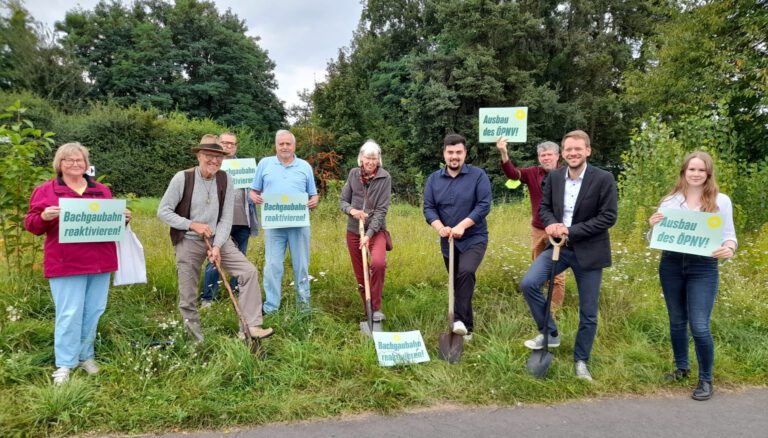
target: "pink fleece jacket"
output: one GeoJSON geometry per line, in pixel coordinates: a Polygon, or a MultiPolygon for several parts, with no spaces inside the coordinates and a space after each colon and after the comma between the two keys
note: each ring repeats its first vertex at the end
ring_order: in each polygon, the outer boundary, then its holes
{"type": "Polygon", "coordinates": [[[85,192],[81,195],[69,188],[60,177],[48,181],[35,188],[31,196],[29,209],[25,218],[25,225],[27,230],[36,235],[46,234],[44,246],[44,274],[45,278],[112,272],[117,271],[117,261],[116,246],[114,242],[71,243],[63,244],[59,243],[59,218],[48,221],[42,219],[41,214],[46,207],[59,205],[59,198],[95,198],[108,199],[112,198],[111,191],[105,186],[86,176],[87,186],[85,192]]]}

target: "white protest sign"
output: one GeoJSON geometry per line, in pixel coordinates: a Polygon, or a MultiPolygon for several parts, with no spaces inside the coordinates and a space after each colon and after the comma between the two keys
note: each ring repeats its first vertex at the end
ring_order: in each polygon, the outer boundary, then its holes
{"type": "Polygon", "coordinates": [[[59,224],[59,243],[104,242],[122,240],[125,229],[125,218],[126,200],[100,199],[60,198],[59,203],[60,209],[59,224]]]}
{"type": "Polygon", "coordinates": [[[399,332],[372,332],[373,337],[377,353],[379,364],[387,367],[396,365],[420,363],[429,361],[430,359],[423,341],[420,331],[399,332]]]}
{"type": "Polygon", "coordinates": [[[238,189],[251,188],[256,171],[256,162],[255,158],[249,158],[245,159],[227,159],[222,161],[221,169],[227,172],[233,178],[233,188],[238,189]]]}
{"type": "Polygon", "coordinates": [[[262,228],[267,229],[310,226],[309,215],[309,210],[307,206],[308,198],[308,193],[293,193],[291,194],[263,194],[261,195],[264,202],[261,209],[261,222],[262,228]]]}
{"type": "Polygon", "coordinates": [[[708,213],[684,210],[663,208],[659,210],[665,217],[653,227],[650,243],[651,248],[683,253],[706,256],[710,256],[714,250],[721,246],[722,242],[723,225],[721,215],[714,213],[708,213]]]}
{"type": "Polygon", "coordinates": [[[497,138],[501,136],[506,137],[508,142],[513,143],[523,143],[527,141],[527,127],[528,107],[508,107],[506,108],[479,108],[479,143],[495,143],[497,138]]]}

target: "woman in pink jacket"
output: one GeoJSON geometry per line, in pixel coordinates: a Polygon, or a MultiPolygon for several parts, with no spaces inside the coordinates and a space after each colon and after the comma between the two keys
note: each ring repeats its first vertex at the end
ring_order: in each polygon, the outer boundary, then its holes
{"type": "MultiPolygon", "coordinates": [[[[88,198],[107,199],[112,198],[109,188],[95,181],[85,173],[89,167],[88,150],[79,143],[68,143],[59,147],[54,156],[53,165],[56,177],[36,187],[32,194],[25,220],[26,229],[36,235],[46,234],[44,246],[44,275],[49,281],[55,307],[54,351],[57,369],[53,374],[54,385],[67,382],[72,369],[82,368],[89,374],[96,374],[99,369],[94,359],[94,344],[98,322],[106,307],[110,275],[118,268],[115,242],[70,243],[62,245],[59,241],[59,198],[88,198]]],[[[126,220],[130,220],[130,213],[126,210],[126,220]]]]}

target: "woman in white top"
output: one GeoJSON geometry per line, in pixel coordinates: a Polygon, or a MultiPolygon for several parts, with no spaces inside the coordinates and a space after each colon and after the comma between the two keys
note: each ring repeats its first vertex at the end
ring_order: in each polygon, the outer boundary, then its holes
{"type": "MultiPolygon", "coordinates": [[[[734,255],[737,245],[730,198],[719,192],[714,175],[713,160],[708,153],[697,151],[686,156],[676,184],[672,191],[662,199],[660,208],[675,209],[719,213],[724,228],[722,243],[710,256],[701,256],[668,251],[662,251],[659,274],[670,321],[670,334],[676,369],[664,377],[670,381],[687,378],[689,373],[688,350],[688,324],[692,333],[699,369],[699,382],[691,397],[697,400],[708,400],[712,395],[712,370],[714,359],[714,347],[710,327],[710,319],[718,288],[718,260],[728,259],[734,255]]],[[[648,219],[652,227],[663,219],[663,214],[657,211],[648,219]]]]}

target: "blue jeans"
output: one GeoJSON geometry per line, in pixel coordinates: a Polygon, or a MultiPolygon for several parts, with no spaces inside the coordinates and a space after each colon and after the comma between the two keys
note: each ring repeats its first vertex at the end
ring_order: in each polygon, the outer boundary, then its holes
{"type": "Polygon", "coordinates": [[[686,254],[663,250],[659,267],[659,277],[667,307],[670,324],[670,335],[676,368],[689,370],[689,347],[688,326],[690,325],[699,367],[699,379],[711,382],[714,359],[714,347],[710,327],[711,315],[718,289],[719,273],[717,259],[711,257],[686,254]]]}
{"type": "MultiPolygon", "coordinates": [[[[568,247],[562,247],[560,253],[560,258],[555,267],[555,276],[570,267],[577,283],[579,299],[579,325],[574,348],[574,361],[588,361],[596,333],[597,327],[598,304],[602,275],[602,269],[583,269],[578,262],[574,251],[568,247]]],[[[543,334],[545,329],[551,333],[557,330],[555,322],[550,315],[549,321],[545,321],[546,307],[545,297],[542,293],[542,286],[548,281],[552,267],[552,247],[541,253],[534,261],[520,284],[521,289],[536,323],[539,332],[543,334]]]]}
{"type": "Polygon", "coordinates": [[[98,322],[106,307],[109,287],[110,273],[102,273],[48,278],[55,307],[54,349],[56,367],[74,368],[80,362],[94,357],[94,345],[98,322]]]}
{"type": "Polygon", "coordinates": [[[263,282],[266,298],[263,307],[264,313],[271,313],[279,310],[281,299],[281,286],[284,269],[284,261],[287,247],[290,251],[291,259],[294,276],[294,282],[298,305],[308,307],[310,298],[310,290],[308,269],[310,252],[310,227],[293,227],[289,228],[264,229],[265,263],[263,277],[263,282]]]}
{"type": "MultiPolygon", "coordinates": [[[[216,298],[218,291],[219,274],[214,265],[208,261],[205,268],[203,280],[203,285],[201,299],[205,301],[211,301],[216,298]]],[[[245,255],[247,252],[248,241],[250,234],[250,227],[243,225],[233,225],[231,231],[230,235],[238,249],[245,255]]],[[[230,284],[233,290],[238,285],[236,276],[231,276],[230,280],[230,284]]]]}

